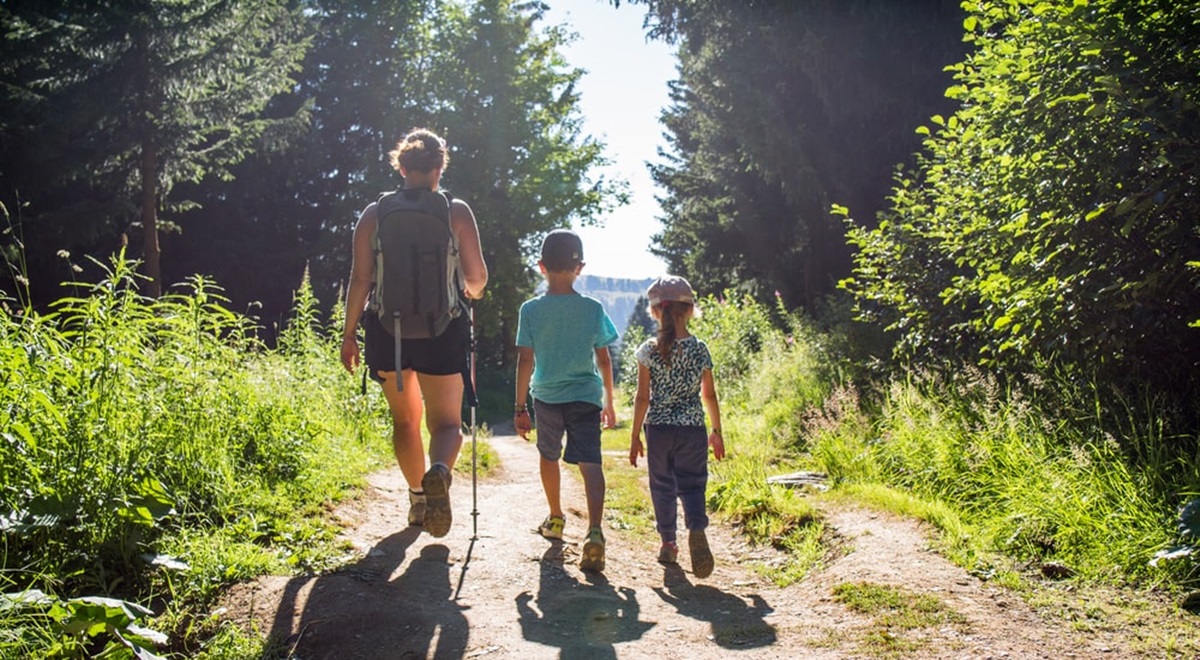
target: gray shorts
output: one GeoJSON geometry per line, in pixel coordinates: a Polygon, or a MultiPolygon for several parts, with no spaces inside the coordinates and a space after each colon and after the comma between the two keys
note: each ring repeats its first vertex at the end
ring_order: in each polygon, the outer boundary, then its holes
{"type": "Polygon", "coordinates": [[[572,402],[557,404],[546,403],[534,400],[534,408],[537,430],[537,447],[541,456],[547,460],[557,461],[561,457],[563,461],[570,464],[589,463],[601,463],[601,408],[593,404],[584,402],[572,402]],[[563,441],[564,433],[566,437],[565,453],[563,441]]]}

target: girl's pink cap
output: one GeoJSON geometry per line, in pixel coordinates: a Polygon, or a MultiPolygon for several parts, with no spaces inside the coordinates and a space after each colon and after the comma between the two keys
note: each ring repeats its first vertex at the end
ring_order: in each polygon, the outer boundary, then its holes
{"type": "Polygon", "coordinates": [[[656,306],[664,302],[670,301],[694,304],[695,300],[694,293],[691,286],[686,279],[678,276],[666,275],[658,278],[648,287],[647,296],[651,305],[656,306]]]}

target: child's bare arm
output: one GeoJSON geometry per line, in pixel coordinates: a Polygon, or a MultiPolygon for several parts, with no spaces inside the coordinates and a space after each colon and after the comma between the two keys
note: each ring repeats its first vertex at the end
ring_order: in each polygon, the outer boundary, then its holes
{"type": "Polygon", "coordinates": [[[615,428],[616,422],[615,412],[613,404],[613,379],[612,362],[608,346],[595,349],[595,359],[602,378],[604,390],[604,405],[602,411],[602,428],[615,428]]]}
{"type": "Polygon", "coordinates": [[[534,365],[534,354],[532,348],[519,346],[517,360],[514,425],[517,433],[520,437],[524,438],[532,427],[531,419],[527,410],[529,386],[534,365]]]}
{"type": "Polygon", "coordinates": [[[644,364],[638,364],[638,376],[637,391],[635,395],[629,459],[632,466],[637,467],[637,456],[644,456],[644,448],[641,438],[642,425],[648,411],[650,378],[650,371],[644,364]]]}
{"type": "Polygon", "coordinates": [[[711,424],[712,428],[709,438],[709,443],[713,450],[715,459],[719,460],[724,457],[725,451],[721,428],[721,422],[718,398],[716,388],[711,369],[706,369],[702,372],[701,383],[701,396],[711,424]]]}

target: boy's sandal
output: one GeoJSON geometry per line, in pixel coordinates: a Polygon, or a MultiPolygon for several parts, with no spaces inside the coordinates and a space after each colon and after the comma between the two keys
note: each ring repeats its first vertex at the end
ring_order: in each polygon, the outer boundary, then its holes
{"type": "Polygon", "coordinates": [[[560,540],[563,538],[563,531],[565,524],[564,518],[560,516],[548,516],[541,524],[538,529],[539,534],[547,539],[560,540]]]}

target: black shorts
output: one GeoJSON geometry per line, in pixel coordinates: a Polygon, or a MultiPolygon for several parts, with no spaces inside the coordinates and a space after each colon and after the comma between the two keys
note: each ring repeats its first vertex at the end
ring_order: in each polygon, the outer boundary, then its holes
{"type": "MultiPolygon", "coordinates": [[[[465,312],[450,322],[445,331],[437,337],[425,339],[402,339],[400,371],[410,369],[426,375],[449,375],[469,372],[470,334],[470,318],[465,312]]],[[[365,335],[365,358],[370,377],[377,382],[382,382],[379,372],[397,371],[395,360],[395,337],[385,330],[377,314],[370,310],[365,310],[362,317],[365,335]]]]}

